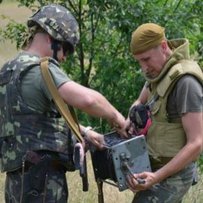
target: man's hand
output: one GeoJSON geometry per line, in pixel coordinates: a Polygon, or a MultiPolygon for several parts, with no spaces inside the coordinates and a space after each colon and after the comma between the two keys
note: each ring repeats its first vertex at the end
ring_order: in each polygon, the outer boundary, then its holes
{"type": "Polygon", "coordinates": [[[130,135],[134,135],[134,131],[135,129],[131,121],[130,121],[129,117],[128,117],[125,122],[125,128],[128,134],[130,135]]]}
{"type": "Polygon", "coordinates": [[[157,183],[156,179],[157,180],[155,173],[149,172],[144,172],[142,173],[131,175],[128,176],[127,181],[128,186],[131,191],[136,192],[141,190],[145,190],[151,187],[153,187],[151,186],[157,183]],[[143,181],[140,181],[141,180],[143,181]]]}
{"type": "Polygon", "coordinates": [[[125,119],[120,113],[116,115],[118,116],[117,117],[116,120],[112,120],[114,121],[110,120],[109,122],[112,128],[118,132],[122,138],[128,138],[129,136],[126,130],[126,126],[125,119]]]}
{"type": "Polygon", "coordinates": [[[86,135],[86,139],[90,142],[96,147],[100,149],[103,149],[105,145],[104,137],[103,135],[96,132],[96,131],[91,130],[90,129],[86,135]]]}

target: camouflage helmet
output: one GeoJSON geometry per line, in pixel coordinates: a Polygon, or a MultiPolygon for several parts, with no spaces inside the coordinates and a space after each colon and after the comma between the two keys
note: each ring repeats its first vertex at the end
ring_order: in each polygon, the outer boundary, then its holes
{"type": "Polygon", "coordinates": [[[27,22],[28,28],[30,28],[36,25],[37,24],[47,32],[55,39],[62,42],[68,42],[71,46],[73,50],[71,51],[74,51],[74,49],[79,40],[78,24],[76,20],[69,10],[62,6],[55,4],[51,4],[41,8],[29,18],[27,22]]]}

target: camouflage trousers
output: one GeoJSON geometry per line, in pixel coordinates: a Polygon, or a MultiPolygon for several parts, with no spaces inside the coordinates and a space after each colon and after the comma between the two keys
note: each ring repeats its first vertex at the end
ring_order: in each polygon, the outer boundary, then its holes
{"type": "Polygon", "coordinates": [[[140,191],[136,193],[132,202],[133,203],[181,203],[183,197],[187,192],[192,184],[193,180],[193,176],[195,168],[195,163],[192,163],[189,165],[181,171],[158,184],[154,185],[153,187],[149,189],[144,191],[140,191]]]}
{"type": "Polygon", "coordinates": [[[21,169],[13,172],[7,172],[6,178],[5,189],[5,202],[8,203],[67,203],[68,195],[68,190],[65,173],[65,169],[63,167],[53,165],[50,159],[43,159],[39,164],[33,165],[30,167],[25,168],[25,172],[21,169]]]}

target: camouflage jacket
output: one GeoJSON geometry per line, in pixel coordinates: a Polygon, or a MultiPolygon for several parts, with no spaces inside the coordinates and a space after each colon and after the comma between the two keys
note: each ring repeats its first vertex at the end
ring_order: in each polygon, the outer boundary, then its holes
{"type": "Polygon", "coordinates": [[[68,154],[68,146],[70,130],[66,125],[64,119],[61,118],[55,107],[50,112],[40,113],[27,105],[23,100],[21,93],[21,84],[23,76],[31,69],[39,65],[39,58],[35,57],[24,57],[21,55],[4,65],[0,73],[0,96],[1,116],[0,123],[1,155],[1,171],[12,171],[22,166],[22,161],[27,151],[32,150],[34,151],[39,150],[46,150],[68,154]]]}

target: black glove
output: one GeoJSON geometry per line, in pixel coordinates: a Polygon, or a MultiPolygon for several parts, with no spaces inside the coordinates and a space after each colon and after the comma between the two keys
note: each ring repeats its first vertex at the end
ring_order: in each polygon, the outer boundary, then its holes
{"type": "Polygon", "coordinates": [[[134,124],[136,128],[145,128],[145,127],[150,116],[149,111],[149,107],[145,105],[141,104],[134,106],[130,109],[129,115],[130,121],[134,124]]]}

